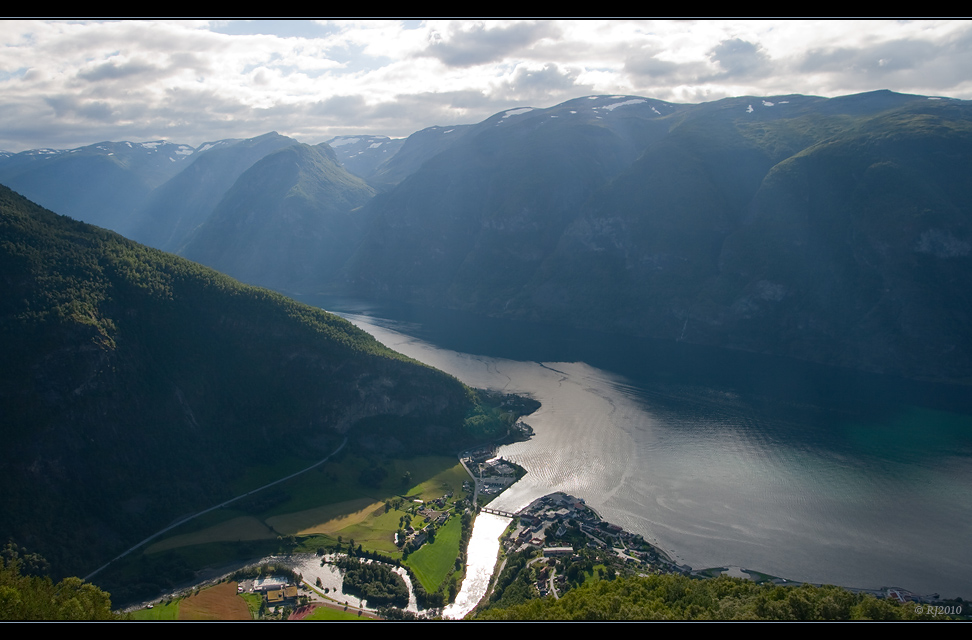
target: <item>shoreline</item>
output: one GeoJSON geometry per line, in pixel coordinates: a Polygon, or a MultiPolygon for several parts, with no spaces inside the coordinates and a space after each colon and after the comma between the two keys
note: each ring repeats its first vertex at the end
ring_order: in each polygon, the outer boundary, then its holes
{"type": "MultiPolygon", "coordinates": [[[[591,520],[596,526],[609,531],[608,537],[628,541],[637,541],[640,546],[649,548],[658,563],[669,566],[667,573],[677,573],[702,579],[708,579],[723,575],[750,580],[758,584],[770,583],[779,586],[796,586],[807,585],[818,587],[832,583],[820,582],[798,581],[733,564],[696,569],[688,565],[680,565],[665,551],[656,545],[647,541],[639,534],[634,534],[608,522],[592,507],[588,506],[583,498],[578,498],[560,491],[554,491],[538,498],[515,513],[511,519],[511,524],[524,516],[537,519],[533,512],[540,511],[543,505],[553,502],[564,503],[579,503],[592,516],[591,520]]],[[[880,598],[889,598],[904,602],[910,601],[920,603],[950,602],[955,599],[942,599],[938,593],[922,594],[897,586],[865,587],[856,587],[841,585],[833,585],[854,593],[865,593],[880,598]]],[[[485,598],[489,597],[497,579],[496,570],[502,571],[500,558],[509,555],[509,549],[502,555],[498,553],[494,564],[494,573],[490,574],[489,586],[481,599],[471,611],[476,610],[485,598]]],[[[500,547],[512,546],[512,540],[522,528],[518,527],[508,528],[500,541],[500,547]]],[[[496,459],[515,467],[525,475],[525,469],[498,456],[496,459]]],[[[530,544],[525,545],[541,551],[549,547],[530,544]]],[[[543,521],[550,523],[559,522],[564,518],[548,518],[543,521]]],[[[472,478],[476,480],[467,465],[462,463],[472,478]]],[[[504,492],[516,482],[504,487],[504,492]]]]}

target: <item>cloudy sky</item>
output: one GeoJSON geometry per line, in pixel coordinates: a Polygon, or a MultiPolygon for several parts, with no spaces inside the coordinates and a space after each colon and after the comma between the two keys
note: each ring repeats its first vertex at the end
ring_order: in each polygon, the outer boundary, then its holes
{"type": "Polygon", "coordinates": [[[273,130],[312,144],[336,135],[369,133],[401,137],[428,126],[477,122],[502,109],[524,106],[547,107],[574,97],[595,94],[630,94],[677,102],[700,102],[741,95],[767,96],[794,93],[834,96],[879,89],[972,99],[972,21],[784,22],[760,21],[358,21],[158,21],[148,22],[0,21],[0,149],[15,151],[41,147],[71,148],[106,140],[168,140],[196,146],[210,140],[258,135],[273,130]]]}

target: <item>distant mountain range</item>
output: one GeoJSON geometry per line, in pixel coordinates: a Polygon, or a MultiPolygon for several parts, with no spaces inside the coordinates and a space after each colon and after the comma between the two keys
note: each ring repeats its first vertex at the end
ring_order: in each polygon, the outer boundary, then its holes
{"type": "Polygon", "coordinates": [[[509,109],[474,125],[431,127],[401,141],[378,137],[340,137],[312,148],[276,134],[191,148],[161,143],[106,143],[69,151],[37,150],[0,158],[0,182],[47,206],[213,266],[250,282],[293,292],[329,291],[471,311],[476,313],[759,352],[872,371],[951,382],[972,383],[972,107],[964,101],[879,91],[831,99],[801,95],[733,98],[693,106],[635,96],[589,96],[544,109],[509,109]]]}

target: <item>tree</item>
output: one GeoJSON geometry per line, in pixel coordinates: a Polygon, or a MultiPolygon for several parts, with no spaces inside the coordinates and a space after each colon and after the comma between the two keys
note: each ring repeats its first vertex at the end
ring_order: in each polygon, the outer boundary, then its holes
{"type": "Polygon", "coordinates": [[[106,620],[119,619],[111,610],[110,595],[95,586],[76,577],[66,578],[56,585],[47,577],[21,575],[20,560],[15,558],[2,564],[0,568],[0,620],[106,620]]]}

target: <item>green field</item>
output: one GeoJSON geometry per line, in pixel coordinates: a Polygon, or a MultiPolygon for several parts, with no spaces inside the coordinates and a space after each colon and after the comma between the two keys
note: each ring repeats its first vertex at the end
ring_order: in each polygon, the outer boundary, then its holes
{"type": "MultiPolygon", "coordinates": [[[[216,564],[234,562],[246,557],[289,551],[314,551],[320,546],[331,547],[340,536],[346,542],[352,539],[364,548],[398,558],[402,554],[393,542],[401,516],[419,500],[431,500],[451,492],[456,499],[462,496],[462,483],[469,479],[463,467],[450,457],[424,457],[376,462],[346,455],[341,461],[329,463],[245,500],[230,509],[219,509],[187,524],[149,546],[146,552],[151,558],[178,558],[179,565],[193,570],[216,564]],[[359,480],[366,469],[379,467],[385,471],[382,482],[369,486],[359,480]],[[385,501],[401,503],[401,509],[384,510],[385,501]],[[296,536],[297,548],[286,546],[288,536],[296,536]],[[403,486],[402,478],[407,472],[412,481],[403,486]]],[[[418,555],[418,566],[429,567],[428,576],[440,576],[439,565],[451,566],[455,558],[435,562],[425,559],[424,555],[439,556],[439,552],[425,552],[418,555]]],[[[455,546],[451,538],[458,538],[458,524],[454,536],[449,527],[438,535],[445,537],[436,547],[455,546]]],[[[139,571],[133,557],[129,571],[139,571]]],[[[127,568],[118,565],[116,571],[127,568]]]]}
{"type": "Polygon", "coordinates": [[[450,490],[456,497],[461,493],[463,482],[470,479],[464,468],[453,459],[449,459],[449,466],[443,465],[443,459],[435,457],[425,457],[401,461],[402,474],[406,470],[410,472],[413,479],[426,478],[409,489],[407,495],[426,500],[437,498],[450,490]]]}
{"type": "Polygon", "coordinates": [[[381,503],[375,503],[375,510],[369,515],[359,522],[348,525],[340,530],[343,540],[353,539],[356,543],[366,549],[374,550],[393,557],[400,557],[401,553],[394,541],[394,534],[398,528],[399,519],[403,512],[392,509],[386,514],[381,503]]]}
{"type": "Polygon", "coordinates": [[[405,562],[411,568],[427,592],[431,593],[437,590],[453,567],[459,552],[461,533],[461,519],[453,516],[436,534],[435,543],[423,545],[419,550],[411,554],[405,562]]]}
{"type": "Polygon", "coordinates": [[[180,600],[176,600],[167,604],[157,604],[151,609],[141,609],[131,613],[131,619],[136,620],[177,620],[178,618],[180,600]]]}
{"type": "MultiPolygon", "coordinates": [[[[403,515],[420,500],[428,501],[452,493],[453,501],[464,497],[462,485],[469,477],[455,458],[441,456],[400,459],[367,460],[351,454],[346,456],[234,504],[233,508],[214,511],[171,532],[167,537],[154,542],[143,554],[132,555],[114,564],[106,575],[106,587],[144,583],[174,583],[190,579],[194,572],[207,567],[229,564],[272,554],[303,552],[313,553],[320,548],[333,550],[340,543],[345,549],[349,541],[369,551],[376,551],[397,560],[403,556],[393,540],[403,515]],[[381,469],[377,483],[373,477],[376,469],[381,469]],[[411,478],[408,484],[403,483],[403,477],[411,478]]],[[[461,521],[453,517],[437,534],[436,542],[414,553],[408,560],[421,584],[434,593],[451,570],[459,551],[461,521]]],[[[154,609],[140,612],[141,619],[159,619],[168,614],[154,609]]],[[[134,592],[130,600],[146,596],[134,592]]],[[[417,526],[422,520],[413,514],[417,526]]]]}
{"type": "Polygon", "coordinates": [[[316,608],[312,614],[302,619],[305,620],[344,621],[357,620],[373,620],[366,616],[359,616],[356,611],[343,611],[334,609],[329,607],[322,606],[316,608]]]}

